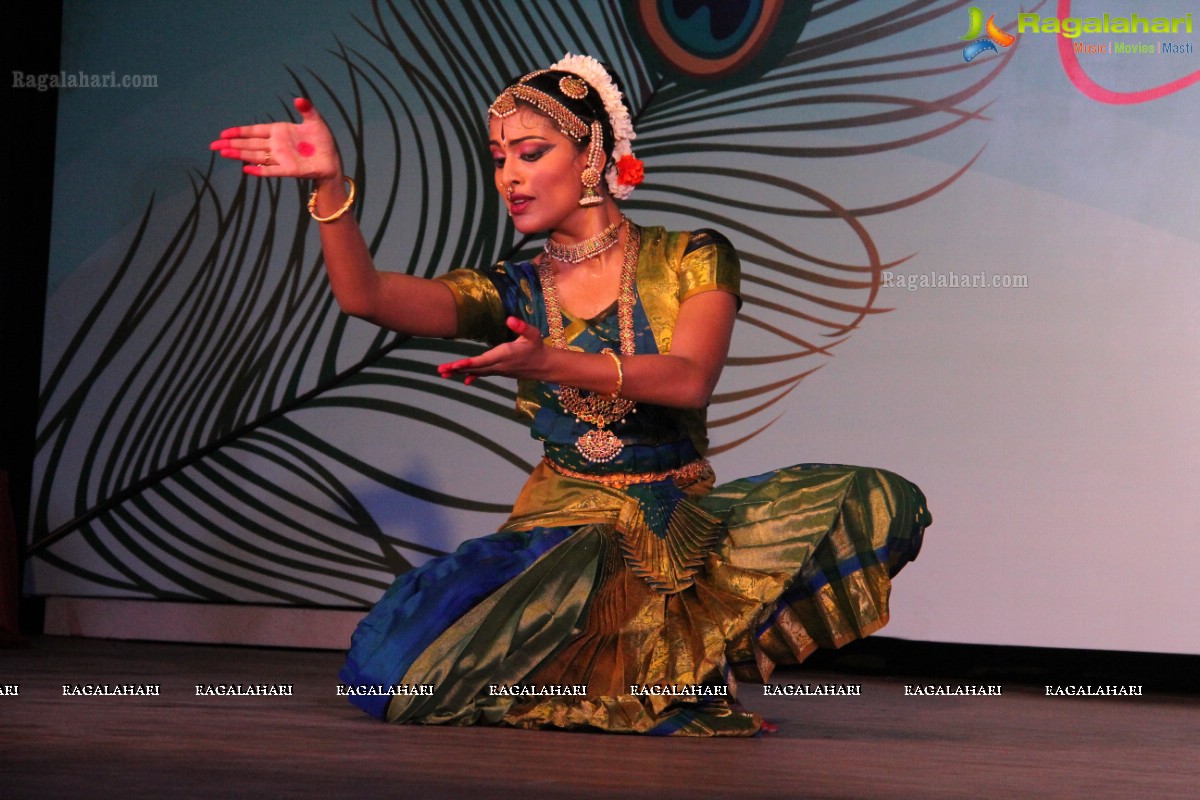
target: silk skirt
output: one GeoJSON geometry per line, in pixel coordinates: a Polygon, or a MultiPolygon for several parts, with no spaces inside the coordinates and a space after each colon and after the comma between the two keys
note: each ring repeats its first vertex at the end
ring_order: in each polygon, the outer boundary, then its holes
{"type": "Polygon", "coordinates": [[[478,724],[670,735],[754,735],[763,721],[737,703],[738,682],[766,682],[777,665],[798,663],[818,648],[837,648],[886,625],[891,579],[917,555],[930,516],[922,492],[906,479],[884,470],[808,463],[722,484],[682,487],[686,499],[656,517],[655,498],[535,472],[504,531],[466,542],[456,551],[401,575],[357,628],[340,679],[351,691],[351,701],[368,713],[391,722],[464,725],[478,724]]]}

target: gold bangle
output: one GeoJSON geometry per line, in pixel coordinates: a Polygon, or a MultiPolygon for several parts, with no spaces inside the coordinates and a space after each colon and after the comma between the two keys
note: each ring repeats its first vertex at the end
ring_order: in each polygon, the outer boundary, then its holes
{"type": "Polygon", "coordinates": [[[307,205],[309,213],[315,221],[322,223],[326,223],[334,221],[340,218],[346,211],[350,209],[354,202],[356,194],[355,182],[347,176],[343,176],[343,180],[349,187],[348,197],[344,203],[337,211],[326,217],[321,217],[317,215],[316,210],[318,195],[318,189],[314,188],[311,194],[307,205]]]}
{"type": "Polygon", "coordinates": [[[616,367],[617,375],[616,389],[608,396],[615,399],[620,397],[623,386],[623,366],[620,356],[610,348],[605,348],[602,352],[612,358],[616,367]]]}

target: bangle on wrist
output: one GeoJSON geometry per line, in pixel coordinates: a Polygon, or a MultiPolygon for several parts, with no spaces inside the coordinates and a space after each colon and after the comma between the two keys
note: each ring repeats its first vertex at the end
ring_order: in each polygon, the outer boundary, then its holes
{"type": "Polygon", "coordinates": [[[318,196],[318,189],[315,187],[311,194],[307,205],[309,213],[315,221],[322,223],[326,223],[334,221],[340,218],[346,211],[350,209],[354,202],[356,194],[356,188],[354,182],[347,176],[343,176],[343,180],[348,186],[348,196],[343,205],[336,211],[330,215],[325,217],[318,216],[316,211],[318,196]]]}
{"type": "Polygon", "coordinates": [[[610,348],[605,348],[602,352],[612,358],[615,366],[617,374],[616,387],[609,397],[616,399],[620,397],[623,387],[623,366],[620,356],[610,348]]]}

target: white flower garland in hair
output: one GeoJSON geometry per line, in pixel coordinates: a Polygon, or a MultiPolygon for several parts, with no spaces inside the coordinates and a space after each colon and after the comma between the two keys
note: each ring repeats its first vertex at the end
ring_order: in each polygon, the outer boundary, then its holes
{"type": "Polygon", "coordinates": [[[599,94],[609,118],[614,136],[613,163],[606,169],[605,176],[611,195],[617,199],[625,199],[631,194],[635,186],[642,182],[643,172],[642,162],[634,157],[630,141],[636,138],[628,110],[623,101],[623,96],[602,64],[591,56],[567,54],[564,58],[552,65],[549,69],[570,72],[582,78],[599,94]]]}

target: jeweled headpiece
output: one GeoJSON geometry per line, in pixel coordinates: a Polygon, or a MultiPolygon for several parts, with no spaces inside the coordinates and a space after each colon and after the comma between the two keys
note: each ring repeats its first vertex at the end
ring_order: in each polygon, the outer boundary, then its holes
{"type": "Polygon", "coordinates": [[[529,73],[501,92],[489,108],[489,116],[504,118],[516,112],[518,102],[524,102],[536,108],[555,122],[562,133],[578,142],[588,139],[588,169],[584,172],[585,204],[601,201],[594,191],[605,163],[605,130],[611,131],[612,149],[603,175],[613,198],[626,199],[643,178],[643,163],[634,156],[630,143],[635,135],[628,110],[612,77],[600,62],[589,56],[569,54],[549,68],[529,73]],[[590,123],[568,107],[568,103],[588,109],[594,120],[590,123]]]}

